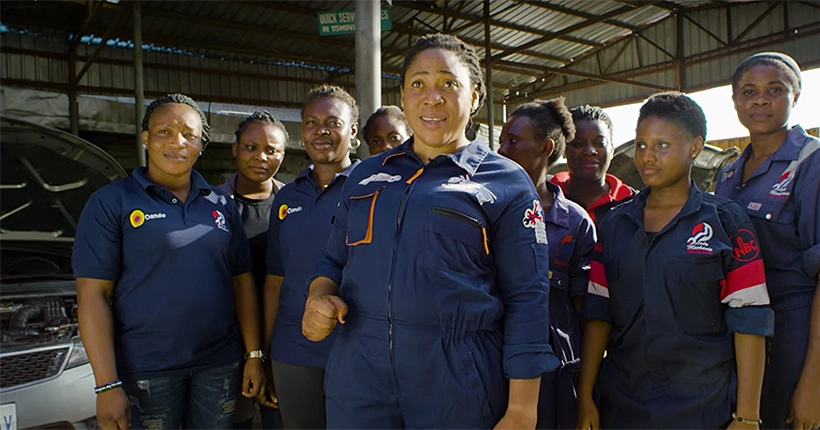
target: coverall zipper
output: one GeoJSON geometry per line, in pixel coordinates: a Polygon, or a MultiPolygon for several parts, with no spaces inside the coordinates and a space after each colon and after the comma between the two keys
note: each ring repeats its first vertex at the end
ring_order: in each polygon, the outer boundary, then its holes
{"type": "Polygon", "coordinates": [[[396,228],[392,249],[392,254],[393,254],[391,267],[390,278],[388,284],[388,301],[387,305],[388,337],[388,344],[391,366],[394,365],[393,343],[392,304],[392,282],[395,271],[396,263],[396,256],[398,240],[403,219],[403,215],[405,210],[407,197],[408,197],[415,183],[415,179],[420,175],[418,173],[412,177],[414,179],[405,190],[401,198],[398,212],[396,228]]]}

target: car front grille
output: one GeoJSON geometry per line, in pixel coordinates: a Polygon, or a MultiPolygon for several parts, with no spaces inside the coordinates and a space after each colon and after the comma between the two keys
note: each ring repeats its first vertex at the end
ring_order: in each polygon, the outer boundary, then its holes
{"type": "Polygon", "coordinates": [[[25,384],[53,377],[59,374],[63,367],[64,363],[68,356],[69,347],[64,347],[57,349],[48,349],[12,355],[7,355],[0,358],[0,388],[6,388],[25,384]]]}

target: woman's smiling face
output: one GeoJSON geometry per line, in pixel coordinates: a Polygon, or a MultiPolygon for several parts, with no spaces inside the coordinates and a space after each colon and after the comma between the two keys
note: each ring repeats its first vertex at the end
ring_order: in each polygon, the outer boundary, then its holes
{"type": "Polygon", "coordinates": [[[475,83],[471,82],[467,66],[456,53],[438,48],[431,48],[418,53],[407,69],[401,93],[401,98],[407,120],[414,134],[414,146],[417,152],[435,155],[454,152],[469,143],[465,135],[465,129],[470,117],[472,109],[478,104],[479,92],[475,83]]]}

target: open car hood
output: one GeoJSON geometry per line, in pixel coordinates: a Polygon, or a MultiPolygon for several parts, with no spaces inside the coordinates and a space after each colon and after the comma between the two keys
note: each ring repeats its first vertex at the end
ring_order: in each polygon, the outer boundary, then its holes
{"type": "Polygon", "coordinates": [[[117,161],[101,149],[74,135],[55,129],[0,115],[0,240],[16,239],[43,240],[58,238],[73,238],[81,211],[91,194],[99,188],[128,175],[117,161]]]}

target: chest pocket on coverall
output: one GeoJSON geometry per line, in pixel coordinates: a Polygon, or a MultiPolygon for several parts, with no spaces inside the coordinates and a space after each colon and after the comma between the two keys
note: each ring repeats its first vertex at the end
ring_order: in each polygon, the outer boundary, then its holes
{"type": "Polygon", "coordinates": [[[724,277],[721,258],[717,256],[711,256],[707,258],[683,258],[674,262],[671,282],[667,283],[667,289],[677,321],[684,332],[691,335],[698,335],[719,334],[726,330],[723,317],[723,305],[720,301],[721,281],[724,277]]]}
{"type": "Polygon", "coordinates": [[[349,246],[354,246],[371,243],[373,235],[374,210],[377,199],[381,189],[380,188],[371,193],[359,196],[353,196],[349,197],[348,231],[345,243],[349,246]]]}
{"type": "Polygon", "coordinates": [[[429,249],[430,259],[424,259],[432,267],[452,269],[462,271],[465,265],[474,264],[489,255],[489,245],[486,227],[478,218],[456,209],[440,206],[433,206],[430,211],[430,225],[432,243],[430,245],[435,247],[429,249]]]}

